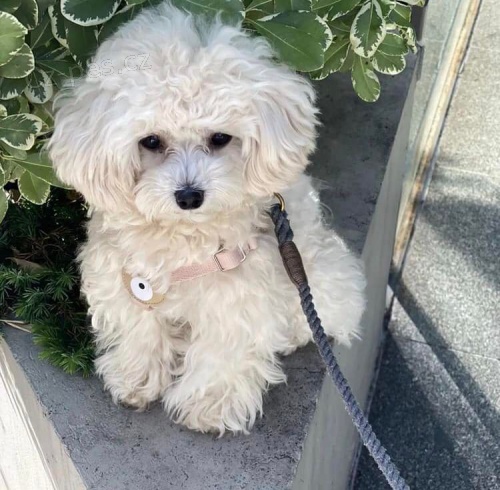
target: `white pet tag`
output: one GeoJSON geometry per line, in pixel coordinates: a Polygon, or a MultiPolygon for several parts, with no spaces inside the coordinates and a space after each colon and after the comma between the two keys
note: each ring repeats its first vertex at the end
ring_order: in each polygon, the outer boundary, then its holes
{"type": "Polygon", "coordinates": [[[154,306],[160,303],[165,299],[164,295],[155,293],[149,281],[140,276],[132,276],[123,270],[122,273],[124,283],[126,288],[134,300],[135,300],[145,306],[154,306]]]}

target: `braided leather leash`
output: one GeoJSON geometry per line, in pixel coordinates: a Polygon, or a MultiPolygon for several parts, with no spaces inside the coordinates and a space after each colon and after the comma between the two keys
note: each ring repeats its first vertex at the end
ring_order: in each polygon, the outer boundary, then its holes
{"type": "Polygon", "coordinates": [[[363,442],[385,477],[390,486],[395,490],[409,490],[409,487],[395,465],[378,439],[353,394],[339,366],[315,309],[307,277],[300,254],[293,240],[293,234],[284,205],[284,199],[279,195],[275,195],[281,202],[272,206],[269,213],[274,224],[280,252],[286,270],[292,282],[299,291],[302,308],[313,334],[314,341],[332,379],[342,398],[346,410],[350,416],[363,442]]]}

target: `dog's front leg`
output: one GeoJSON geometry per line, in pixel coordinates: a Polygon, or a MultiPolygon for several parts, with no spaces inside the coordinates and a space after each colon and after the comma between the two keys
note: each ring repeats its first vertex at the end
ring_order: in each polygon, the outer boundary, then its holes
{"type": "Polygon", "coordinates": [[[214,337],[210,339],[199,339],[189,348],[184,360],[183,374],[167,391],[164,398],[165,409],[173,415],[175,421],[195,430],[203,432],[215,432],[221,434],[227,431],[247,433],[254,423],[257,416],[262,410],[262,397],[268,385],[283,382],[286,378],[274,355],[250,342],[246,344],[229,342],[225,339],[214,337]]]}
{"type": "Polygon", "coordinates": [[[174,358],[171,341],[168,334],[169,330],[168,325],[155,316],[154,312],[136,310],[127,313],[127,320],[124,324],[118,321],[111,324],[103,318],[95,314],[92,319],[99,355],[95,361],[96,371],[103,379],[106,387],[110,392],[115,403],[119,402],[142,410],[146,408],[149,403],[159,398],[171,381],[171,375],[174,358]]]}

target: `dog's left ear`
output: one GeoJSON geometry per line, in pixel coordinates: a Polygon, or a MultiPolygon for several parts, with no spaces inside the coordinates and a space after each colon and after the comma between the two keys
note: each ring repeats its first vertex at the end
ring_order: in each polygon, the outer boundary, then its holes
{"type": "Polygon", "coordinates": [[[308,157],[315,147],[317,116],[318,112],[314,104],[315,94],[313,88],[304,78],[284,67],[275,67],[262,73],[262,79],[255,84],[250,103],[254,118],[251,138],[243,142],[243,151],[246,157],[246,178],[250,193],[260,196],[267,196],[284,190],[302,173],[308,163],[308,157]]]}

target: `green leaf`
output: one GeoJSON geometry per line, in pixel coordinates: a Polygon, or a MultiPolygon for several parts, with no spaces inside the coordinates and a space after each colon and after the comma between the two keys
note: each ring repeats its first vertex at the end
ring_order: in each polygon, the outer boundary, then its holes
{"type": "MultiPolygon", "coordinates": [[[[11,160],[6,160],[2,163],[5,173],[6,182],[11,181],[15,181],[19,179],[21,175],[26,171],[17,165],[11,160]]],[[[23,154],[26,155],[26,153],[23,154]]]]}
{"type": "Polygon", "coordinates": [[[246,19],[259,33],[265,36],[280,55],[282,60],[290,64],[299,71],[308,72],[320,69],[324,63],[324,49],[327,39],[324,25],[319,21],[317,16],[309,12],[286,12],[267,19],[254,20],[246,19]]]}
{"type": "Polygon", "coordinates": [[[47,152],[42,152],[38,153],[28,153],[24,161],[14,159],[14,163],[18,165],[38,178],[43,180],[50,184],[59,184],[59,181],[56,176],[49,158],[47,152]]]}
{"type": "MultiPolygon", "coordinates": [[[[22,160],[26,158],[27,154],[27,152],[23,150],[16,149],[5,143],[0,141],[0,147],[3,148],[4,152],[8,155],[14,158],[20,159],[22,160]]],[[[12,162],[12,160],[7,160],[10,162],[12,162]]],[[[4,164],[8,162],[3,162],[5,163],[4,164]]]]}
{"type": "Polygon", "coordinates": [[[367,102],[373,102],[377,101],[380,95],[380,83],[378,77],[372,69],[371,63],[367,60],[359,56],[355,56],[352,71],[352,81],[354,89],[361,99],[367,102]]]}
{"type": "Polygon", "coordinates": [[[24,172],[18,181],[18,184],[21,195],[29,201],[35,204],[43,204],[48,198],[50,191],[50,184],[29,172],[24,172]]]}
{"type": "Polygon", "coordinates": [[[244,7],[241,0],[173,0],[172,3],[177,7],[193,13],[207,15],[212,17],[219,13],[226,22],[238,22],[242,20],[244,7]]]}
{"type": "Polygon", "coordinates": [[[379,5],[378,0],[369,0],[360,10],[355,18],[351,29],[350,38],[354,52],[360,56],[366,58],[372,57],[376,51],[378,47],[383,41],[386,34],[386,25],[379,5]]]}
{"type": "Polygon", "coordinates": [[[397,4],[393,10],[390,13],[388,17],[388,22],[393,23],[399,26],[404,27],[411,27],[411,13],[412,11],[410,6],[405,5],[397,4]]]}
{"type": "Polygon", "coordinates": [[[393,33],[387,33],[386,36],[376,52],[379,52],[391,56],[402,56],[406,55],[409,51],[405,41],[401,35],[393,33]]]}
{"type": "Polygon", "coordinates": [[[93,26],[101,24],[110,19],[115,13],[122,0],[61,0],[61,12],[66,19],[80,26],[93,26]]]}
{"type": "Polygon", "coordinates": [[[27,85],[27,79],[0,79],[0,97],[3,101],[7,100],[12,99],[19,96],[23,92],[27,85]]]}
{"type": "Polygon", "coordinates": [[[39,15],[41,16],[48,8],[56,3],[56,0],[37,0],[39,11],[39,15]]]}
{"type": "Polygon", "coordinates": [[[0,140],[17,149],[26,150],[32,147],[35,141],[35,136],[39,133],[42,128],[42,121],[37,117],[31,114],[16,114],[0,119],[0,140]]]}
{"type": "Polygon", "coordinates": [[[1,187],[0,189],[0,223],[2,222],[7,212],[8,208],[8,200],[6,192],[1,187]]]}
{"type": "Polygon", "coordinates": [[[95,52],[97,45],[97,30],[93,27],[83,27],[66,21],[65,24],[66,37],[69,49],[71,53],[81,65],[85,67],[95,52]]]}
{"type": "Polygon", "coordinates": [[[21,49],[24,43],[24,38],[28,31],[13,15],[5,12],[0,12],[0,66],[5,64],[12,59],[17,52],[21,49]]]}
{"type": "Polygon", "coordinates": [[[379,0],[380,5],[382,13],[385,19],[395,7],[396,5],[396,0],[379,0]]]}
{"type": "Polygon", "coordinates": [[[324,8],[328,8],[328,19],[332,20],[336,18],[340,17],[350,12],[360,4],[362,0],[313,0],[312,9],[313,12],[324,8]]]}
{"type": "Polygon", "coordinates": [[[323,68],[317,72],[312,73],[311,78],[320,80],[325,78],[332,73],[340,70],[346,59],[349,51],[350,45],[349,39],[343,38],[335,38],[331,45],[325,52],[325,60],[323,68]]]}
{"type": "Polygon", "coordinates": [[[143,3],[147,0],[126,0],[127,5],[138,5],[143,3]]]}
{"type": "Polygon", "coordinates": [[[311,11],[311,0],[274,0],[275,6],[275,13],[281,12],[292,11],[311,11]]]}
{"type": "Polygon", "coordinates": [[[31,103],[38,104],[42,104],[50,100],[53,95],[53,84],[47,73],[43,70],[39,68],[37,68],[28,76],[28,85],[24,92],[27,98],[31,103]]]}
{"type": "Polygon", "coordinates": [[[48,43],[53,37],[51,30],[50,18],[48,13],[45,12],[40,22],[36,28],[30,32],[30,46],[32,50],[33,50],[48,43]]]}
{"type": "Polygon", "coordinates": [[[356,56],[353,51],[351,46],[349,46],[349,47],[346,58],[344,62],[339,70],[339,72],[343,73],[347,73],[352,71],[354,60],[356,56]]]}
{"type": "Polygon", "coordinates": [[[8,63],[0,66],[0,77],[12,79],[19,79],[24,78],[34,70],[34,56],[29,46],[25,43],[23,46],[8,63]]]}
{"type": "Polygon", "coordinates": [[[68,45],[66,37],[65,22],[64,18],[61,14],[59,4],[53,6],[49,6],[48,11],[50,19],[52,33],[54,37],[63,47],[68,48],[68,45]]]}
{"type": "Polygon", "coordinates": [[[98,35],[98,42],[101,43],[116,31],[121,25],[130,20],[142,10],[140,6],[138,7],[133,7],[123,11],[119,12],[103,25],[98,35]]]}
{"type": "Polygon", "coordinates": [[[406,62],[404,56],[391,56],[377,51],[372,59],[372,63],[375,70],[381,73],[388,75],[396,75],[400,73],[404,70],[406,66],[406,62]]]}
{"type": "Polygon", "coordinates": [[[44,69],[51,77],[51,78],[55,75],[65,79],[66,78],[75,78],[81,76],[83,72],[80,66],[70,57],[65,58],[60,60],[41,60],[37,62],[38,66],[44,69]]]}
{"type": "Polygon", "coordinates": [[[9,13],[12,13],[16,11],[19,7],[21,3],[21,0],[2,0],[0,7],[2,11],[9,13]]]}
{"type": "Polygon", "coordinates": [[[38,5],[36,0],[21,0],[21,6],[16,10],[15,15],[20,22],[29,29],[33,29],[37,26],[38,22],[38,5]]]}
{"type": "Polygon", "coordinates": [[[38,117],[42,120],[43,124],[40,134],[41,135],[45,134],[53,129],[54,122],[52,113],[47,107],[48,104],[35,104],[32,113],[38,117]]]}
{"type": "Polygon", "coordinates": [[[331,20],[328,18],[327,22],[333,34],[339,37],[345,37],[349,38],[352,25],[357,14],[357,10],[355,10],[345,15],[331,20]]]}

